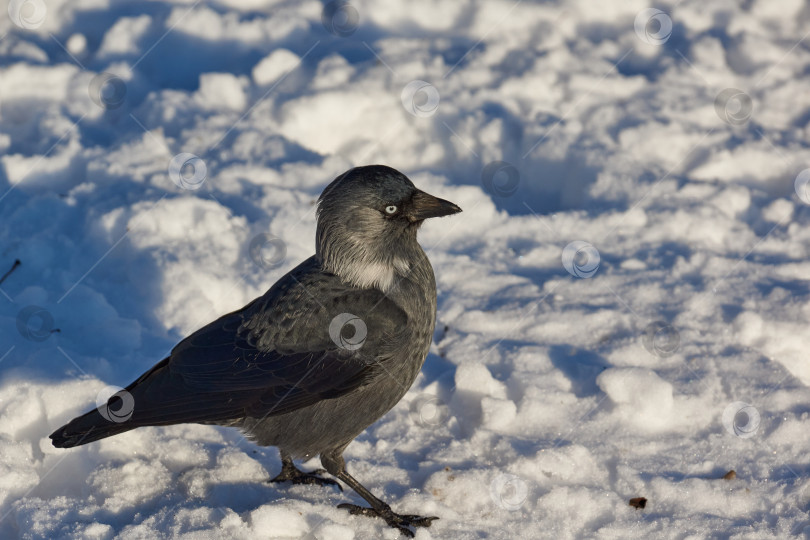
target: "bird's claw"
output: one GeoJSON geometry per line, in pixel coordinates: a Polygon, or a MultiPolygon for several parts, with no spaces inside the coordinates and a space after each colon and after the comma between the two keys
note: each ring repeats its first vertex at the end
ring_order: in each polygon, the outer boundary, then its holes
{"type": "Polygon", "coordinates": [[[399,530],[404,535],[410,538],[414,538],[414,533],[407,527],[430,527],[433,521],[440,518],[436,517],[425,517],[417,515],[405,514],[398,514],[388,508],[381,512],[369,507],[364,507],[352,504],[345,503],[338,505],[338,508],[347,509],[352,515],[362,515],[372,517],[378,517],[384,519],[388,525],[399,530]]]}
{"type": "Polygon", "coordinates": [[[267,481],[270,483],[275,483],[289,481],[295,484],[302,484],[328,486],[334,486],[343,491],[342,486],[336,481],[328,478],[324,478],[319,474],[326,473],[325,469],[320,469],[310,472],[299,471],[297,468],[293,470],[283,470],[279,475],[267,481]]]}

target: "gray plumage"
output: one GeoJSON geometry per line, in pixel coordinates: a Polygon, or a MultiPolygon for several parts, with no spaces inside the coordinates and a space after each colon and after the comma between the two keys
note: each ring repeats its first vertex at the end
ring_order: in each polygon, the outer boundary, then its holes
{"type": "MultiPolygon", "coordinates": [[[[347,445],[402,398],[416,377],[428,353],[436,316],[436,287],[432,266],[415,238],[422,220],[460,212],[458,206],[418,190],[408,178],[392,168],[377,165],[352,169],[335,179],[324,191],[319,200],[315,255],[304,261],[246,307],[215,320],[179,343],[168,356],[125,389],[132,397],[131,415],[124,421],[112,421],[98,408],[57,429],[50,437],[57,448],[77,446],[139,427],[194,422],[240,427],[256,444],[278,446],[282,457],[282,473],[273,480],[325,484],[335,482],[296,469],[291,458],[319,455],[326,470],[356,490],[373,508],[341,505],[353,513],[379,516],[408,536],[413,536],[409,526],[429,526],[432,518],[396,514],[346,472],[342,454],[347,445]]],[[[125,406],[118,395],[106,405],[112,412],[125,406]]]]}

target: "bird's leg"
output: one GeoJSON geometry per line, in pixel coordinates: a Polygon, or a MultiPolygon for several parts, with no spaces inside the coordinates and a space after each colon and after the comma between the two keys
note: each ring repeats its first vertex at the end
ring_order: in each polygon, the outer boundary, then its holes
{"type": "Polygon", "coordinates": [[[337,506],[347,510],[352,514],[379,517],[385,520],[389,526],[397,529],[406,536],[411,538],[415,535],[408,527],[429,527],[434,520],[439,519],[438,517],[424,517],[417,515],[404,515],[395,513],[390,506],[375,496],[346,471],[345,462],[342,456],[342,448],[335,452],[321,454],[321,462],[328,472],[344,482],[369,503],[371,508],[345,503],[337,506]]]}
{"type": "Polygon", "coordinates": [[[305,472],[298,469],[295,465],[291,456],[285,452],[280,451],[282,463],[282,470],[277,476],[267,481],[272,483],[289,481],[295,484],[314,484],[326,486],[335,486],[342,491],[342,488],[338,482],[330,479],[321,477],[320,474],[326,472],[323,468],[310,472],[305,472]]]}

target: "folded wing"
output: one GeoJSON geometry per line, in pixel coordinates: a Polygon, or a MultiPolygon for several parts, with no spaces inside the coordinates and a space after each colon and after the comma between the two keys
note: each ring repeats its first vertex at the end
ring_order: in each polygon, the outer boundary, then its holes
{"type": "Polygon", "coordinates": [[[248,416],[257,417],[286,413],[322,400],[340,396],[367,383],[380,373],[381,365],[394,352],[393,347],[408,330],[407,315],[380,291],[347,289],[336,278],[327,279],[321,274],[311,279],[306,271],[295,274],[299,267],[277,283],[271,290],[242,309],[221,317],[191,335],[176,346],[168,357],[140,377],[125,389],[132,395],[132,414],[126,421],[118,423],[107,420],[98,410],[94,410],[62,427],[51,435],[56,446],[75,446],[141,426],[196,422],[223,423],[248,416]]]}

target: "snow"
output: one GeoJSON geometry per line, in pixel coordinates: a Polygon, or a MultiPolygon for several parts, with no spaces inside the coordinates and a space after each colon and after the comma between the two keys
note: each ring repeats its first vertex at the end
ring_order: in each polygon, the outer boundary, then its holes
{"type": "Polygon", "coordinates": [[[397,511],[441,517],[415,538],[728,538],[763,539],[810,536],[807,513],[810,417],[810,285],[810,180],[807,5],[799,0],[619,2],[369,2],[156,1],[136,4],[88,0],[11,0],[0,24],[0,276],[18,259],[22,262],[0,286],[0,538],[314,538],[328,540],[399,537],[379,521],[350,515],[336,504],[363,501],[348,490],[265,483],[281,469],[276,449],[257,447],[235,430],[201,425],[144,428],[67,451],[53,448],[46,435],[161,360],[178,340],[219,315],[245,305],[314,251],[315,200],[334,176],[357,164],[383,163],[403,170],[420,188],[462,206],[462,214],[425,224],[419,237],[435,268],[440,301],[434,343],[422,373],[404,400],[346,449],[349,471],[397,511]],[[635,496],[648,499],[643,510],[628,505],[635,496]]]}
{"type": "Polygon", "coordinates": [[[261,60],[252,70],[252,76],[255,83],[261,86],[281,80],[282,76],[292,71],[302,60],[293,52],[286,49],[277,49],[261,60]]]}

